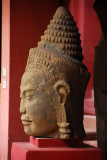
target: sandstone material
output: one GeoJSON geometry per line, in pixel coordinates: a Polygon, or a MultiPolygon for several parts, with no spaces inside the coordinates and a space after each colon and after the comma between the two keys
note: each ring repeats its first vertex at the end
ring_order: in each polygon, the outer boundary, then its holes
{"type": "Polygon", "coordinates": [[[64,7],[59,7],[56,12],[46,30],[41,38],[41,40],[36,48],[30,49],[29,55],[26,68],[24,73],[22,77],[20,89],[21,89],[21,98],[20,111],[22,115],[21,119],[24,126],[24,130],[27,135],[38,137],[46,137],[66,139],[73,138],[81,138],[85,136],[85,133],[83,125],[83,116],[84,96],[87,85],[90,75],[86,67],[82,62],[83,58],[80,37],[80,35],[76,26],[76,22],[73,19],[73,17],[68,10],[64,7]]]}

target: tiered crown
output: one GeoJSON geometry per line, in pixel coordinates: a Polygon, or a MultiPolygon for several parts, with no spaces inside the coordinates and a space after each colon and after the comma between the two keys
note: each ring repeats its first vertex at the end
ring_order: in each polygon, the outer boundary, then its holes
{"type": "Polygon", "coordinates": [[[71,14],[66,8],[61,6],[57,9],[55,14],[50,22],[50,23],[45,31],[43,36],[41,36],[41,40],[38,44],[39,47],[53,48],[55,50],[59,51],[63,54],[67,55],[76,59],[80,61],[84,60],[83,59],[82,50],[81,44],[80,35],[76,26],[76,22],[73,20],[73,16],[71,14]]]}

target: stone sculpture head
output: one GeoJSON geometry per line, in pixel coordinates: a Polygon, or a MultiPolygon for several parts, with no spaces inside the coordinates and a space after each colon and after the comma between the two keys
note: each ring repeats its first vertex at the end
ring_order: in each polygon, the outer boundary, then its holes
{"type": "Polygon", "coordinates": [[[24,130],[26,134],[33,136],[42,137],[47,137],[67,139],[73,137],[77,138],[81,138],[85,136],[85,133],[83,125],[83,114],[84,96],[88,81],[90,75],[86,67],[82,62],[83,58],[80,37],[78,30],[72,16],[68,10],[64,7],[59,7],[56,12],[47,29],[44,33],[44,36],[41,37],[41,42],[38,43],[38,47],[30,50],[26,68],[21,81],[21,98],[20,111],[22,114],[21,119],[24,126],[24,130]]]}

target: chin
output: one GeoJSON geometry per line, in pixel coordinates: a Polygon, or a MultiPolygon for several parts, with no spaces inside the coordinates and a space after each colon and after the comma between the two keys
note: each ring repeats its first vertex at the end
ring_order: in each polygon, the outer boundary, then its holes
{"type": "Polygon", "coordinates": [[[34,136],[34,137],[53,137],[56,136],[57,132],[58,132],[58,128],[56,127],[51,129],[50,131],[49,129],[46,130],[46,129],[45,130],[41,130],[40,127],[36,127],[34,128],[34,126],[31,125],[28,125],[28,126],[24,126],[24,131],[28,136],[34,136]],[[48,130],[48,131],[47,131],[48,130]]]}
{"type": "Polygon", "coordinates": [[[30,128],[31,127],[24,126],[24,131],[27,135],[32,136],[32,132],[30,128]]]}
{"type": "Polygon", "coordinates": [[[35,137],[40,135],[36,134],[36,132],[32,131],[30,127],[28,126],[24,126],[24,132],[29,136],[35,136],[35,137]]]}

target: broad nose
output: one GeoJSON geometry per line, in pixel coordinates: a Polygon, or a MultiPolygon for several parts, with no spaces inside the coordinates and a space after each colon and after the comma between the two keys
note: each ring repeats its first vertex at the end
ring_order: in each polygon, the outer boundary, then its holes
{"type": "Polygon", "coordinates": [[[25,114],[26,113],[26,109],[23,101],[21,98],[20,107],[20,113],[25,114]]]}

